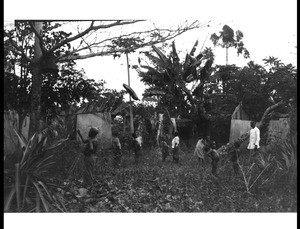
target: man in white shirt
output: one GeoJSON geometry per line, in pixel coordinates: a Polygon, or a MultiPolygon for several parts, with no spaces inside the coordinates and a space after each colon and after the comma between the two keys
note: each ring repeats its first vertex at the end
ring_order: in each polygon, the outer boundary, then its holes
{"type": "Polygon", "coordinates": [[[249,143],[247,149],[249,149],[249,163],[251,162],[251,158],[260,147],[259,145],[260,139],[260,131],[256,126],[256,122],[252,121],[251,122],[250,124],[251,128],[249,136],[249,143]]]}

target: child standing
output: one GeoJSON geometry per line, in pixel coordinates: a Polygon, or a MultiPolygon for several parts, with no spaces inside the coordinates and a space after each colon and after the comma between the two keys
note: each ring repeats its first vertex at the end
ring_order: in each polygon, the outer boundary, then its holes
{"type": "Polygon", "coordinates": [[[213,175],[216,176],[217,176],[217,168],[219,159],[219,155],[217,151],[216,150],[216,144],[213,140],[211,143],[211,149],[208,151],[207,156],[211,158],[212,172],[213,175]]]}
{"type": "Polygon", "coordinates": [[[173,137],[172,144],[173,158],[173,162],[177,163],[178,165],[179,161],[179,139],[178,132],[175,132],[174,135],[174,139],[173,137]]]}
{"type": "Polygon", "coordinates": [[[162,160],[164,163],[166,159],[169,154],[169,146],[166,142],[166,138],[167,137],[163,136],[161,138],[161,144],[162,156],[162,160]]]}
{"type": "Polygon", "coordinates": [[[93,184],[94,174],[94,169],[96,158],[97,145],[97,141],[96,136],[98,135],[99,131],[95,128],[92,127],[89,131],[88,135],[88,139],[84,139],[81,134],[79,129],[77,132],[81,139],[84,144],[86,144],[86,146],[83,152],[84,153],[84,157],[85,171],[83,179],[84,179],[84,184],[88,185],[92,185],[93,184]]]}
{"type": "Polygon", "coordinates": [[[112,144],[114,161],[113,162],[114,167],[117,167],[121,165],[121,159],[122,155],[121,150],[121,145],[118,137],[118,133],[117,131],[113,131],[112,134],[112,144]]]}
{"type": "Polygon", "coordinates": [[[140,162],[141,154],[141,138],[138,138],[135,132],[134,134],[133,132],[132,137],[132,148],[134,152],[135,156],[135,164],[138,164],[140,162]]]}
{"type": "Polygon", "coordinates": [[[239,170],[238,167],[238,162],[237,162],[240,155],[240,149],[239,151],[240,144],[239,142],[235,142],[234,144],[234,148],[229,152],[230,156],[230,159],[232,163],[234,172],[237,176],[239,170]]]}
{"type": "Polygon", "coordinates": [[[205,145],[204,144],[204,140],[201,138],[200,138],[197,143],[194,151],[194,156],[197,156],[199,164],[204,164],[204,149],[205,145]]]}

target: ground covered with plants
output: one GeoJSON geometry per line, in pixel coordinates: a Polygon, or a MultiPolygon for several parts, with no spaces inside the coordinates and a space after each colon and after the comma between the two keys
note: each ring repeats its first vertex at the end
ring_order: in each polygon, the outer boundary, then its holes
{"type": "MultiPolygon", "coordinates": [[[[267,158],[258,160],[254,166],[242,165],[246,158],[242,155],[240,159],[240,171],[239,175],[234,174],[230,160],[224,155],[219,163],[218,176],[216,177],[211,174],[211,167],[208,161],[204,166],[200,166],[193,154],[193,148],[182,146],[180,152],[180,161],[178,165],[173,163],[170,155],[163,164],[159,148],[143,149],[143,161],[138,165],[134,165],[134,153],[124,149],[122,165],[118,168],[112,167],[112,156],[110,151],[99,151],[94,185],[89,187],[83,186],[82,182],[83,162],[83,157],[79,143],[70,141],[63,144],[59,149],[59,154],[55,154],[58,161],[48,175],[42,178],[35,179],[34,186],[41,186],[34,191],[29,185],[25,196],[21,185],[19,199],[24,198],[24,207],[19,211],[78,212],[297,212],[297,189],[296,182],[287,182],[287,177],[280,176],[274,167],[261,173],[262,169],[256,171],[256,165],[263,163],[268,163],[267,158]]],[[[18,200],[11,198],[10,207],[6,204],[6,212],[17,211],[18,200]]],[[[12,194],[6,195],[6,200],[12,194]]]]}

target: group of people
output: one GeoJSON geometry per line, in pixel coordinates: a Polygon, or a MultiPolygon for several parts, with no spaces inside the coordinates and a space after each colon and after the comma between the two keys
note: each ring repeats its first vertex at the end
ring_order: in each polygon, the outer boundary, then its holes
{"type": "MultiPolygon", "coordinates": [[[[86,146],[83,152],[84,156],[85,172],[84,179],[84,183],[88,184],[92,184],[93,178],[93,171],[96,158],[97,144],[96,138],[99,132],[99,130],[95,128],[90,128],[88,135],[88,139],[83,138],[79,130],[77,132],[82,141],[86,146]]],[[[199,162],[202,166],[205,162],[206,158],[210,158],[213,176],[217,176],[217,169],[220,156],[216,148],[216,142],[210,139],[210,135],[199,139],[194,150],[194,154],[198,159],[199,162]]],[[[168,145],[165,137],[161,135],[160,142],[160,146],[162,154],[162,161],[165,162],[167,157],[170,155],[169,151],[171,150],[174,163],[179,164],[179,144],[180,140],[177,130],[171,142],[171,147],[168,145]]],[[[260,136],[260,132],[255,122],[250,122],[251,129],[249,135],[249,143],[247,148],[250,150],[249,157],[249,161],[250,163],[253,156],[257,151],[259,147],[260,136]]],[[[112,131],[112,137],[113,165],[116,167],[120,166],[122,157],[120,140],[119,140],[117,131],[112,131]]],[[[133,151],[135,156],[135,163],[138,164],[141,159],[141,154],[142,138],[133,133],[131,137],[130,147],[133,151]]],[[[238,165],[238,159],[240,155],[240,143],[236,141],[233,148],[228,152],[233,166],[234,173],[237,174],[239,170],[238,165]]]]}
{"type": "MultiPolygon", "coordinates": [[[[97,142],[97,136],[100,131],[92,126],[89,131],[87,140],[83,138],[80,130],[76,130],[82,142],[86,145],[83,151],[84,157],[84,161],[85,169],[83,179],[83,183],[89,185],[93,184],[94,176],[94,168],[97,156],[96,152],[98,147],[97,142]]],[[[117,131],[112,131],[112,143],[113,159],[113,163],[114,167],[119,167],[121,163],[122,154],[121,150],[121,146],[117,131]]],[[[134,153],[135,159],[135,164],[139,164],[141,157],[141,151],[142,141],[141,136],[137,137],[136,133],[132,133],[130,144],[130,149],[132,149],[134,153]]]]}
{"type": "MultiPolygon", "coordinates": [[[[210,136],[203,139],[201,137],[198,141],[194,151],[194,155],[198,157],[199,163],[204,164],[206,156],[211,159],[212,173],[215,177],[217,174],[217,169],[220,156],[216,148],[216,143],[210,139],[210,136]]],[[[252,121],[251,120],[250,125],[251,128],[249,132],[249,142],[247,148],[249,151],[248,164],[254,163],[251,161],[258,151],[260,147],[259,142],[260,144],[260,130],[256,126],[256,122],[252,121]]],[[[228,153],[230,160],[232,163],[233,170],[236,175],[239,171],[238,160],[241,154],[240,147],[240,141],[235,141],[232,148],[230,149],[228,153]]]]}

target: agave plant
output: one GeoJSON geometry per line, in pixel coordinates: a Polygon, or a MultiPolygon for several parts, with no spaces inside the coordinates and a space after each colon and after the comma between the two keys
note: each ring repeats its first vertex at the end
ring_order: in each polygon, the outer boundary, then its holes
{"type": "Polygon", "coordinates": [[[280,154],[280,160],[282,163],[283,161],[282,166],[290,182],[293,182],[295,179],[297,175],[297,136],[292,136],[291,138],[277,143],[276,146],[278,147],[280,154]]]}
{"type": "Polygon", "coordinates": [[[261,148],[256,159],[256,161],[249,166],[243,165],[239,162],[239,166],[242,173],[243,178],[246,189],[247,192],[251,192],[249,191],[254,187],[258,188],[265,184],[267,184],[275,180],[272,178],[274,178],[280,168],[275,156],[271,153],[273,151],[264,147],[261,147],[261,148]]]}
{"type": "Polygon", "coordinates": [[[14,165],[14,167],[6,170],[4,175],[12,177],[9,194],[6,196],[4,206],[4,211],[28,211],[30,207],[35,206],[32,208],[38,211],[44,211],[48,212],[52,210],[55,211],[63,211],[63,207],[55,198],[51,193],[44,181],[45,176],[50,166],[54,164],[53,157],[55,153],[55,149],[68,139],[62,139],[53,143],[49,147],[46,143],[50,132],[50,128],[46,128],[42,132],[34,134],[28,142],[21,134],[16,131],[19,141],[19,149],[13,156],[20,158],[14,165]]]}

